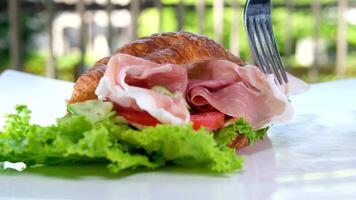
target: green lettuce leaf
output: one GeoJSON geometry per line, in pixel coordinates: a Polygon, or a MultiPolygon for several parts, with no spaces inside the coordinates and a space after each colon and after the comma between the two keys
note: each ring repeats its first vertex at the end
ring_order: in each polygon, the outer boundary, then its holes
{"type": "Polygon", "coordinates": [[[232,124],[222,129],[215,133],[215,139],[217,143],[223,146],[225,146],[229,144],[234,138],[236,138],[237,134],[244,135],[247,137],[250,145],[254,144],[256,141],[264,139],[267,133],[268,129],[269,128],[264,128],[256,131],[251,127],[247,121],[242,118],[240,118],[232,124]]]}
{"type": "Polygon", "coordinates": [[[217,172],[229,172],[241,169],[243,162],[243,158],[236,155],[235,151],[222,144],[227,143],[226,135],[233,139],[232,129],[236,126],[230,126],[220,131],[217,136],[203,129],[195,132],[191,125],[183,126],[163,125],[137,130],[123,123],[118,123],[111,111],[98,112],[100,116],[96,115],[94,119],[81,114],[65,116],[59,119],[55,125],[49,126],[42,126],[30,124],[30,112],[26,106],[16,106],[16,114],[7,115],[7,120],[0,135],[0,162],[23,162],[28,166],[50,165],[84,163],[106,163],[111,172],[117,172],[138,167],[145,167],[153,169],[167,165],[175,165],[193,168],[205,168],[217,172]]]}

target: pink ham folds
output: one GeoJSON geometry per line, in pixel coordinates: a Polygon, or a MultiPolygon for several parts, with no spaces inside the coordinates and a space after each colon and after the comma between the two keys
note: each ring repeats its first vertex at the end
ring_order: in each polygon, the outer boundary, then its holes
{"type": "Polygon", "coordinates": [[[160,123],[177,124],[190,123],[190,113],[187,107],[188,102],[192,113],[199,114],[213,111],[225,114],[228,124],[241,117],[248,121],[254,129],[265,128],[273,123],[289,121],[293,114],[293,110],[288,100],[288,93],[305,91],[308,87],[303,81],[289,75],[290,84],[283,87],[276,84],[273,75],[266,76],[256,66],[239,66],[231,62],[223,60],[211,60],[189,65],[158,64],[139,58],[123,54],[117,54],[112,56],[108,64],[107,69],[97,88],[96,93],[100,100],[109,100],[117,104],[120,108],[147,113],[160,123]],[[156,90],[154,86],[163,86],[169,93],[156,90]]]}
{"type": "Polygon", "coordinates": [[[285,122],[291,119],[293,115],[293,110],[291,105],[288,100],[287,93],[295,91],[300,92],[308,87],[303,81],[289,75],[290,86],[282,87],[276,84],[273,75],[265,76],[257,67],[249,65],[242,67],[228,61],[222,60],[215,60],[196,64],[189,66],[188,71],[189,84],[187,90],[187,98],[190,105],[197,110],[206,111],[215,109],[233,118],[230,122],[241,117],[248,121],[253,128],[258,129],[266,127],[276,122],[285,122]]]}
{"type": "Polygon", "coordinates": [[[124,54],[118,54],[110,58],[104,75],[101,79],[96,91],[99,100],[110,100],[122,108],[125,108],[136,111],[142,111],[157,119],[160,123],[177,124],[185,124],[189,122],[190,116],[184,96],[188,80],[187,77],[186,70],[180,66],[168,64],[164,65],[159,65],[149,61],[124,54]],[[170,93],[174,93],[174,96],[170,96],[158,91],[152,90],[156,86],[164,86],[170,93]]]}

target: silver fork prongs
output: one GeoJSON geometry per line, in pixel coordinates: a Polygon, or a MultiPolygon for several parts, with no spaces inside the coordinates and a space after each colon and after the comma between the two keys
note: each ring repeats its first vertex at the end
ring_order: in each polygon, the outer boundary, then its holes
{"type": "Polygon", "coordinates": [[[245,12],[245,27],[247,31],[248,39],[251,50],[256,60],[257,64],[260,68],[265,74],[274,74],[279,84],[288,83],[288,79],[278,50],[272,27],[271,19],[270,14],[270,1],[262,0],[264,1],[250,0],[246,3],[245,12]]]}

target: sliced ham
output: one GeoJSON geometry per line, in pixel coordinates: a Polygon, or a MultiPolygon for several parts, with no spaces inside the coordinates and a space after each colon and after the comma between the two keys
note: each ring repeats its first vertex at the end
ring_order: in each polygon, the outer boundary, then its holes
{"type": "Polygon", "coordinates": [[[289,121],[293,114],[293,110],[288,100],[288,94],[304,92],[308,87],[304,82],[288,74],[290,84],[282,86],[276,84],[274,75],[264,75],[257,67],[251,65],[242,67],[225,60],[211,60],[189,65],[157,64],[143,59],[123,54],[116,54],[110,58],[105,73],[96,90],[96,94],[100,100],[110,100],[116,104],[115,109],[129,124],[148,126],[161,123],[174,124],[185,124],[189,122],[191,117],[195,127],[205,126],[210,130],[220,128],[226,115],[229,120],[224,124],[228,124],[241,117],[248,121],[254,129],[265,128],[273,123],[289,121]],[[156,86],[161,86],[170,92],[168,93],[152,89],[156,86]],[[194,114],[190,114],[187,106],[188,102],[194,114]]]}
{"type": "Polygon", "coordinates": [[[187,79],[187,73],[185,69],[177,65],[167,64],[161,65],[139,58],[123,54],[116,54],[110,58],[104,75],[101,79],[99,84],[96,90],[96,94],[100,100],[109,100],[120,106],[122,111],[122,108],[133,109],[137,112],[147,113],[162,123],[175,124],[184,124],[189,122],[190,116],[189,112],[187,108],[184,93],[186,90],[188,80],[187,79]],[[150,89],[155,86],[163,86],[176,95],[172,97],[150,89]]]}
{"type": "Polygon", "coordinates": [[[213,60],[189,66],[188,71],[188,75],[189,81],[187,91],[187,100],[192,108],[199,110],[206,111],[217,110],[235,119],[242,117],[248,121],[254,129],[258,129],[266,127],[275,122],[284,122],[290,120],[293,114],[293,110],[288,100],[287,93],[294,89],[306,87],[304,82],[298,80],[298,86],[293,86],[297,79],[295,78],[290,79],[292,85],[285,88],[278,86],[275,82],[273,75],[266,76],[256,66],[248,66],[242,67],[228,61],[222,60],[213,60]]]}

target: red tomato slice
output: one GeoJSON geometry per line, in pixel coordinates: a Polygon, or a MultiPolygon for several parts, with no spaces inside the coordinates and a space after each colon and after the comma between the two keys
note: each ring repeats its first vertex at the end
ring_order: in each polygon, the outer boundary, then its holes
{"type": "Polygon", "coordinates": [[[196,130],[201,129],[199,128],[204,127],[211,131],[221,128],[224,126],[224,121],[225,116],[223,113],[219,112],[207,112],[205,113],[195,114],[191,115],[191,121],[193,125],[193,128],[196,130]]]}
{"type": "Polygon", "coordinates": [[[148,113],[144,111],[140,111],[132,108],[126,108],[116,105],[115,104],[115,109],[119,115],[123,117],[127,120],[131,122],[146,126],[154,126],[160,123],[159,121],[148,113]]]}
{"type": "MultiPolygon", "coordinates": [[[[211,131],[218,129],[223,127],[224,123],[224,119],[225,115],[223,113],[219,112],[204,112],[206,113],[195,114],[191,115],[191,121],[193,125],[194,130],[198,130],[202,127],[204,127],[211,131]]],[[[119,115],[123,117],[127,120],[141,125],[148,126],[155,126],[160,123],[159,121],[148,113],[144,111],[140,111],[132,108],[126,108],[116,105],[115,104],[115,109],[119,115]]]]}

